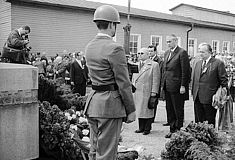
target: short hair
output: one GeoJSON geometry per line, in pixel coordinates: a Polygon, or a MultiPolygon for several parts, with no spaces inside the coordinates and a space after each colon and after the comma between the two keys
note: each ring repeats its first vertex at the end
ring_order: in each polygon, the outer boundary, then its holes
{"type": "Polygon", "coordinates": [[[211,45],[207,43],[202,43],[198,45],[201,46],[206,46],[207,47],[207,51],[211,54],[213,54],[211,45]]]}
{"type": "Polygon", "coordinates": [[[95,21],[95,22],[97,26],[97,28],[101,30],[102,29],[107,29],[110,22],[101,20],[99,20],[95,21]]]}
{"type": "Polygon", "coordinates": [[[172,39],[178,40],[177,36],[174,34],[172,34],[169,36],[174,38],[172,39]]]}
{"type": "Polygon", "coordinates": [[[154,51],[157,51],[157,43],[154,47],[154,45],[149,45],[148,48],[154,48],[154,51]]]}
{"type": "Polygon", "coordinates": [[[27,26],[23,26],[21,27],[25,30],[28,30],[30,34],[30,27],[26,25],[27,26]]]}

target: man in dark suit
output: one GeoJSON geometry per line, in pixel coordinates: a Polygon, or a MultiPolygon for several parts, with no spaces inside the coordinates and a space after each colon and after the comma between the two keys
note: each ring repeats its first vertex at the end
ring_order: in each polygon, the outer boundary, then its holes
{"type": "Polygon", "coordinates": [[[71,82],[70,82],[73,87],[73,93],[78,93],[82,96],[85,96],[86,92],[86,85],[88,77],[88,73],[87,66],[80,60],[82,60],[82,56],[81,52],[76,52],[75,55],[75,60],[71,63],[70,68],[70,74],[71,82]]]}
{"type": "Polygon", "coordinates": [[[210,45],[206,43],[203,43],[199,45],[199,52],[202,60],[198,61],[193,68],[192,75],[192,93],[194,102],[195,122],[199,122],[208,121],[209,125],[210,124],[216,125],[215,124],[216,109],[212,106],[212,98],[215,93],[220,86],[225,87],[227,88],[228,78],[224,63],[220,60],[213,57],[212,54],[212,49],[210,45]]]}
{"type": "Polygon", "coordinates": [[[132,93],[132,87],[129,76],[124,48],[113,40],[114,35],[115,37],[117,24],[120,23],[120,17],[118,11],[113,7],[109,5],[104,5],[97,8],[94,14],[94,21],[99,31],[93,40],[88,43],[85,50],[86,63],[88,67],[90,78],[92,82],[92,90],[88,96],[84,112],[88,119],[90,126],[90,143],[91,145],[89,155],[89,160],[112,160],[117,159],[117,150],[123,121],[130,123],[134,121],[136,117],[135,110],[135,106],[132,93]]]}
{"type": "Polygon", "coordinates": [[[167,117],[168,115],[170,126],[170,132],[164,137],[169,138],[170,138],[172,133],[176,132],[178,130],[183,126],[184,114],[184,103],[186,98],[188,98],[188,87],[190,76],[190,67],[188,55],[186,51],[177,45],[178,41],[176,36],[173,34],[169,36],[167,36],[167,44],[169,48],[165,53],[164,57],[163,70],[162,83],[162,87],[165,93],[166,105],[167,117]]]}
{"type": "MultiPolygon", "coordinates": [[[[148,45],[149,56],[150,54],[150,59],[158,63],[159,65],[160,73],[160,77],[159,75],[160,79],[160,83],[161,83],[162,69],[163,64],[163,60],[157,55],[157,46],[150,45],[149,47],[148,45]]],[[[156,116],[157,107],[158,103],[159,102],[155,103],[156,107],[154,109],[154,116],[152,120],[153,124],[156,116]]],[[[159,94],[157,94],[157,98],[160,98],[160,94],[161,87],[159,87],[159,91],[158,92],[159,94]]]]}

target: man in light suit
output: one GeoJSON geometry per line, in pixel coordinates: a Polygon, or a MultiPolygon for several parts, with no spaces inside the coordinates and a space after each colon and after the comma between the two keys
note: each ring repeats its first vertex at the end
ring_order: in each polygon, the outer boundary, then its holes
{"type": "Polygon", "coordinates": [[[149,50],[146,48],[141,48],[138,53],[138,59],[142,61],[143,65],[140,70],[138,74],[133,74],[133,83],[136,88],[136,90],[134,94],[134,99],[136,106],[136,112],[138,119],[139,127],[140,128],[134,132],[139,133],[143,133],[143,135],[147,135],[150,133],[151,129],[151,125],[153,121],[154,113],[155,108],[157,105],[157,99],[158,99],[157,95],[159,94],[160,78],[160,73],[159,64],[156,62],[150,59],[149,54],[149,50]],[[153,105],[155,107],[154,108],[149,107],[149,105],[153,105]],[[150,101],[154,101],[153,103],[150,101]]]}
{"type": "Polygon", "coordinates": [[[122,124],[123,120],[127,123],[133,122],[136,118],[135,111],[135,107],[132,92],[132,87],[129,76],[125,54],[123,47],[114,41],[113,38],[115,36],[117,24],[120,23],[120,19],[118,11],[110,5],[104,5],[97,8],[94,14],[94,21],[99,31],[93,40],[88,43],[85,50],[85,57],[89,72],[90,78],[92,82],[92,90],[88,97],[84,112],[88,119],[90,126],[90,142],[91,146],[89,156],[89,160],[116,160],[117,156],[117,149],[121,131],[122,124]]]}
{"type": "Polygon", "coordinates": [[[165,93],[167,115],[169,120],[170,126],[170,132],[164,137],[169,138],[170,138],[173,132],[179,131],[182,126],[183,128],[184,112],[184,104],[185,100],[189,98],[188,92],[188,88],[190,77],[190,67],[188,55],[186,51],[177,45],[178,41],[176,36],[173,34],[167,37],[167,44],[169,48],[170,49],[165,52],[164,58],[163,71],[162,81],[162,85],[161,85],[165,93]]]}
{"type": "Polygon", "coordinates": [[[216,109],[212,106],[212,98],[215,93],[220,86],[228,88],[227,87],[228,80],[227,77],[227,72],[226,72],[224,63],[220,60],[213,57],[212,54],[212,49],[210,45],[206,43],[203,43],[199,45],[199,52],[202,60],[198,61],[193,68],[192,75],[192,93],[194,102],[194,106],[195,122],[199,122],[208,121],[209,124],[215,124],[216,109]]]}
{"type": "Polygon", "coordinates": [[[88,73],[87,66],[83,64],[81,60],[82,60],[82,56],[83,56],[81,52],[76,52],[75,55],[75,60],[71,63],[70,70],[71,85],[73,86],[73,93],[78,93],[82,96],[85,96],[86,92],[86,85],[88,77],[88,73]]]}

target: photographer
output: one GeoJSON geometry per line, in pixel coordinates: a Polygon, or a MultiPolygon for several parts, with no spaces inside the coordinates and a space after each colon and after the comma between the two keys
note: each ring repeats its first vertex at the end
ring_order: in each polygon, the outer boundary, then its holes
{"type": "Polygon", "coordinates": [[[28,35],[30,32],[30,27],[28,26],[23,26],[18,29],[12,31],[9,35],[5,44],[4,45],[2,53],[2,59],[6,60],[5,61],[5,62],[16,63],[26,64],[26,58],[28,53],[30,49],[31,48],[26,46],[29,42],[28,35]]]}

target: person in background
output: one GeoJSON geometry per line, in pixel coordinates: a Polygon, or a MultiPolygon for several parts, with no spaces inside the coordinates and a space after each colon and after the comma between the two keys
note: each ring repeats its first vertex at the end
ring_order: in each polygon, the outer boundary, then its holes
{"type": "Polygon", "coordinates": [[[41,53],[39,52],[38,51],[36,55],[36,59],[33,63],[33,67],[34,66],[38,68],[38,74],[41,75],[45,76],[46,74],[46,61],[45,60],[41,60],[41,53]]]}
{"type": "Polygon", "coordinates": [[[51,59],[49,59],[48,62],[48,64],[46,68],[46,77],[50,79],[53,79],[54,75],[54,73],[53,69],[54,65],[51,59]]]}
{"type": "Polygon", "coordinates": [[[46,52],[42,52],[41,59],[42,61],[43,59],[46,63],[46,67],[48,64],[48,60],[46,56],[46,52]]]}
{"type": "Polygon", "coordinates": [[[157,105],[158,101],[158,97],[157,96],[159,93],[160,79],[161,77],[159,65],[158,63],[150,59],[150,55],[148,49],[149,48],[141,48],[138,53],[138,57],[140,61],[141,61],[143,65],[140,69],[139,73],[137,74],[133,74],[133,80],[132,82],[136,89],[135,93],[134,94],[134,99],[136,107],[136,114],[138,118],[139,129],[134,132],[137,133],[143,133],[143,135],[147,135],[149,134],[151,129],[151,125],[153,121],[154,113],[154,109],[157,105]],[[152,109],[149,105],[155,105],[152,109]],[[152,103],[151,101],[153,101],[153,104],[152,103]]]}
{"type": "Polygon", "coordinates": [[[62,84],[66,83],[65,82],[66,64],[67,65],[65,61],[62,60],[64,59],[60,56],[58,56],[54,61],[54,69],[53,67],[54,71],[54,79],[56,79],[60,78],[62,84]]]}
{"type": "Polygon", "coordinates": [[[224,63],[220,60],[212,56],[212,50],[211,46],[207,43],[201,43],[199,46],[199,52],[201,59],[201,60],[196,63],[194,69],[193,67],[192,76],[192,93],[194,102],[194,106],[195,122],[199,122],[208,121],[209,124],[213,124],[215,126],[216,109],[212,106],[212,99],[213,95],[217,92],[218,88],[221,86],[227,89],[228,87],[228,78],[224,63]]]}
{"type": "Polygon", "coordinates": [[[120,17],[118,11],[113,7],[109,5],[102,5],[95,10],[93,22],[94,21],[98,29],[98,33],[93,40],[90,41],[86,47],[85,52],[86,63],[88,68],[90,77],[92,82],[92,89],[87,99],[84,112],[87,117],[90,127],[90,143],[91,145],[89,155],[89,160],[117,160],[117,150],[123,121],[129,123],[134,122],[136,117],[135,112],[135,106],[131,89],[132,87],[129,77],[124,49],[121,44],[119,44],[112,40],[116,33],[117,24],[120,23],[120,17]]]}
{"type": "Polygon", "coordinates": [[[78,93],[82,96],[85,96],[86,92],[86,86],[88,77],[87,66],[82,63],[82,59],[83,55],[81,52],[76,52],[75,55],[75,60],[71,63],[70,70],[70,74],[71,82],[70,82],[73,87],[73,93],[78,93]]]}
{"type": "MultiPolygon", "coordinates": [[[[160,72],[160,85],[161,83],[162,70],[163,66],[162,68],[163,64],[163,60],[157,55],[157,46],[150,45],[149,47],[148,45],[148,50],[150,55],[150,59],[158,63],[159,64],[160,72]]],[[[154,108],[154,116],[152,120],[154,124],[155,116],[156,116],[157,106],[154,108]]],[[[161,88],[160,86],[159,89],[157,96],[158,100],[160,98],[160,94],[161,88]]],[[[165,125],[169,124],[168,121],[168,117],[167,120],[167,124],[162,124],[165,125]]],[[[158,103],[155,104],[158,105],[158,103]]]]}
{"type": "Polygon", "coordinates": [[[173,35],[167,36],[167,44],[169,48],[170,49],[165,52],[164,58],[163,69],[162,84],[161,86],[165,93],[166,105],[167,116],[169,117],[170,128],[170,132],[164,137],[166,138],[170,138],[172,134],[173,133],[177,131],[182,127],[183,127],[184,115],[184,104],[185,100],[189,99],[189,93],[188,88],[190,80],[190,65],[187,51],[186,51],[178,46],[178,40],[176,36],[177,35],[171,34],[173,35]]]}

